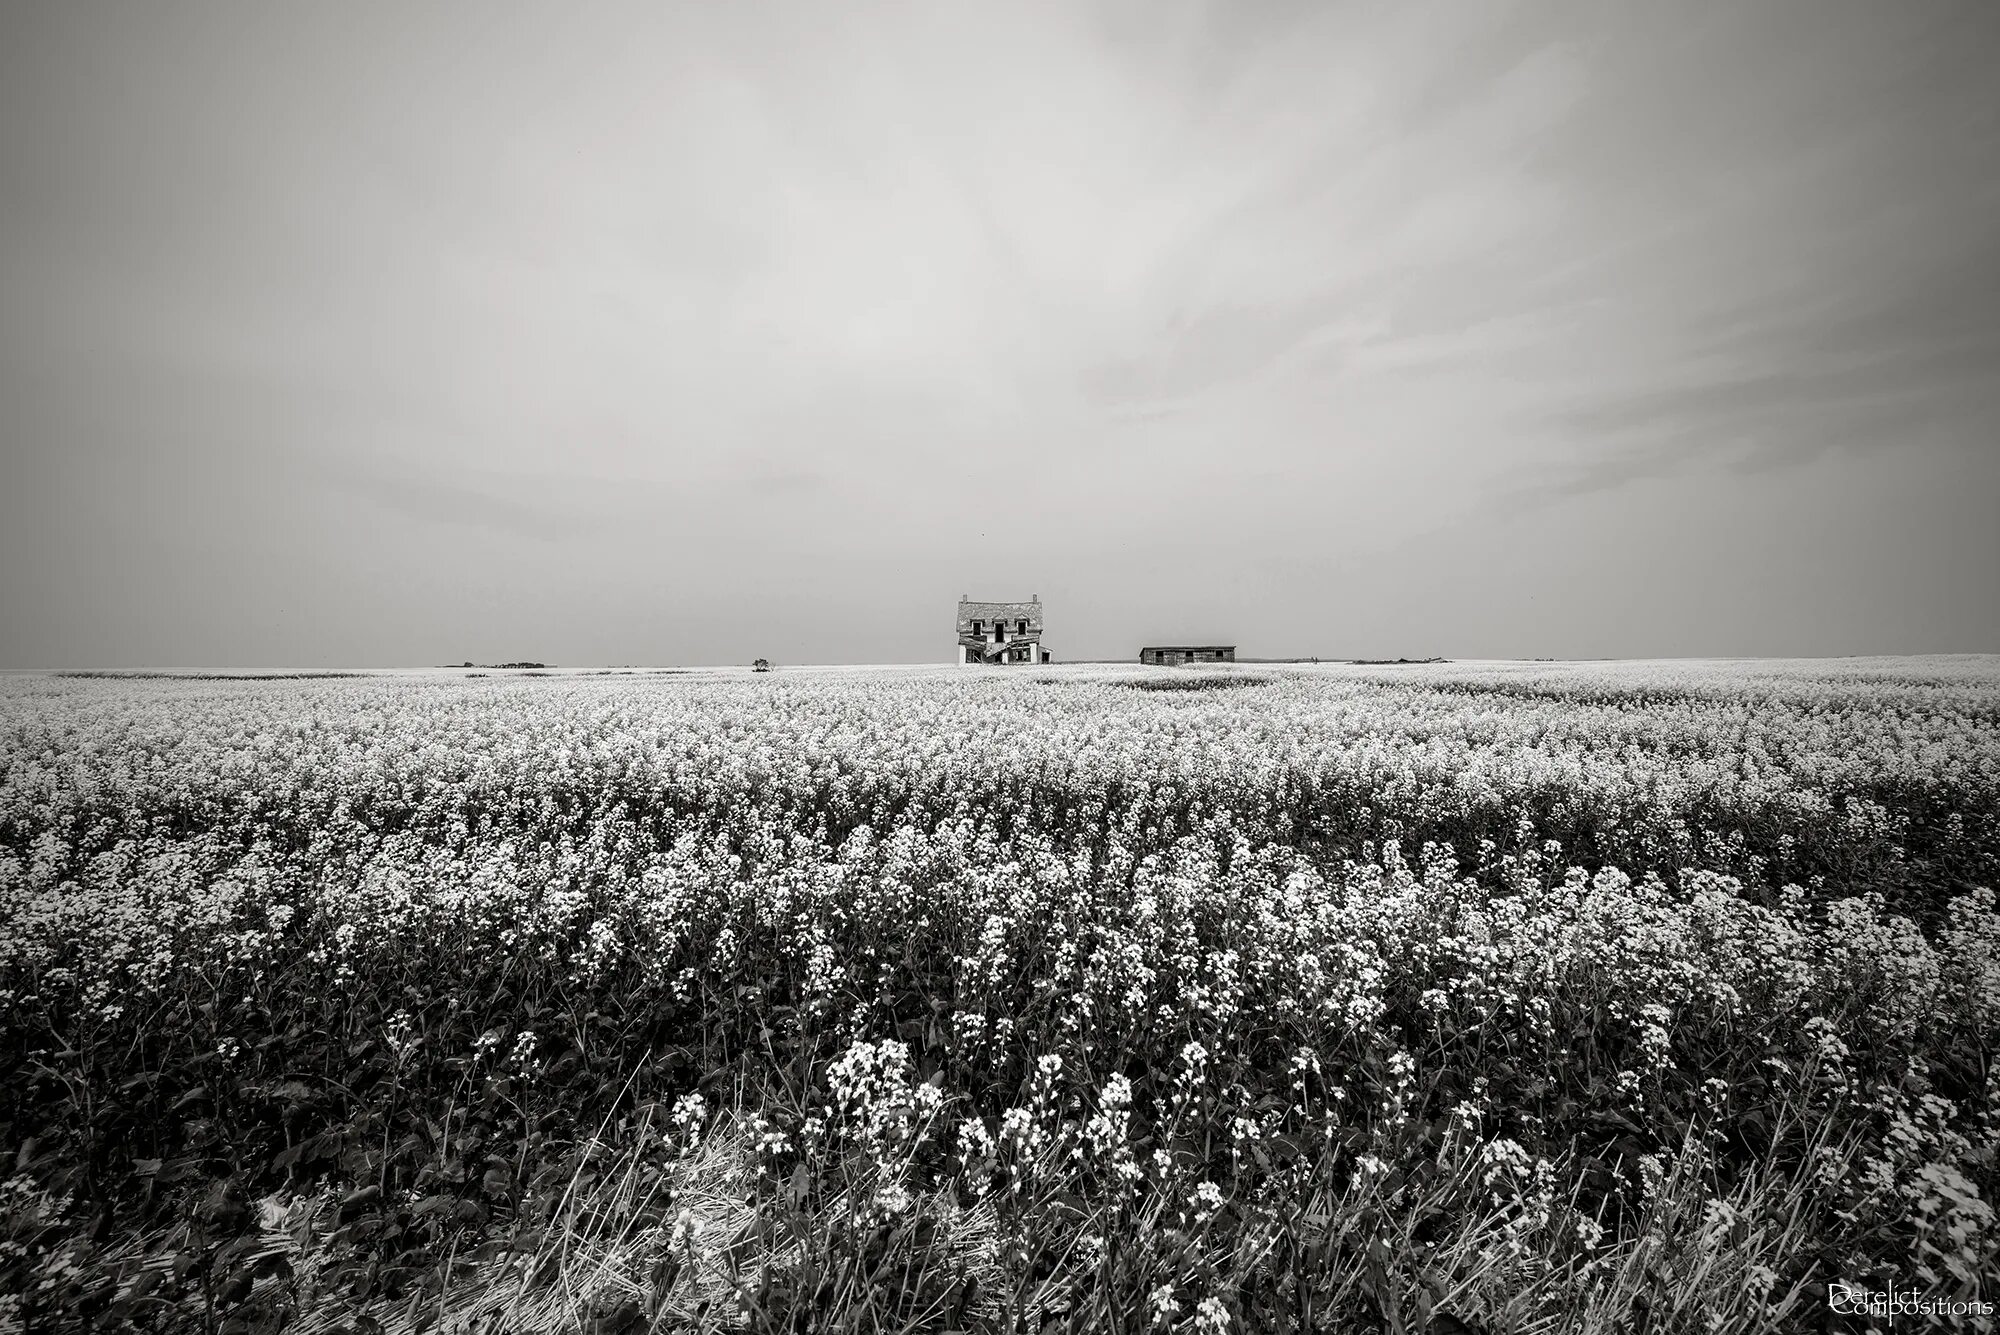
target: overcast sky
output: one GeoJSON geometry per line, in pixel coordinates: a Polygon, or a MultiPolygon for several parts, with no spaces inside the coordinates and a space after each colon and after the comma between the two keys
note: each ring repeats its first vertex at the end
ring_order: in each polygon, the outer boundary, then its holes
{"type": "Polygon", "coordinates": [[[939,661],[953,657],[955,599],[1042,596],[1056,659],[1133,657],[1145,643],[1233,641],[1245,656],[1641,656],[2000,651],[2000,9],[1987,0],[1756,0],[1750,3],[1120,3],[267,5],[5,3],[0,33],[0,667],[398,665],[530,658],[562,664],[939,661]]]}

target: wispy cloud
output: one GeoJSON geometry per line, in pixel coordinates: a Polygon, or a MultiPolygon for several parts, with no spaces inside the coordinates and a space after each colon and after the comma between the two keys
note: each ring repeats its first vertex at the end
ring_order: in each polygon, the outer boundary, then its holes
{"type": "Polygon", "coordinates": [[[547,504],[510,496],[492,488],[420,476],[409,473],[377,473],[349,469],[330,475],[334,484],[423,523],[471,527],[548,542],[558,542],[588,533],[595,523],[594,516],[564,512],[547,504]]]}
{"type": "Polygon", "coordinates": [[[1673,343],[1653,349],[1649,361],[1567,390],[1538,419],[1581,447],[1576,460],[1545,475],[1555,494],[1581,494],[1651,476],[1710,466],[1773,468],[1806,463],[1833,449],[1903,448],[1913,440],[1955,439],[1970,448],[2000,444],[2000,318],[2000,246],[1913,257],[1885,244],[1875,262],[1836,286],[1834,272],[1819,271],[1823,285],[1765,287],[1748,300],[1739,297],[1689,311],[1673,343]]]}

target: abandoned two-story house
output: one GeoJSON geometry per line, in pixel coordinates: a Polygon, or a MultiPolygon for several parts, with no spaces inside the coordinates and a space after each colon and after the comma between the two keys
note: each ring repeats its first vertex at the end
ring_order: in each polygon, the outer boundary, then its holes
{"type": "Polygon", "coordinates": [[[1042,647],[1043,621],[1039,596],[1034,594],[1028,602],[992,602],[971,600],[962,596],[957,606],[958,663],[1013,664],[1047,663],[1053,660],[1050,652],[1042,647]]]}

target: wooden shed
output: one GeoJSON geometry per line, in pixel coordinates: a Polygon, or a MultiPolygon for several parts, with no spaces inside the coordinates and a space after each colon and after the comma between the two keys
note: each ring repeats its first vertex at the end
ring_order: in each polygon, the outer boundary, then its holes
{"type": "Polygon", "coordinates": [[[1232,645],[1207,645],[1203,646],[1163,646],[1142,648],[1140,660],[1142,664],[1168,666],[1204,662],[1234,662],[1237,648],[1232,645]]]}

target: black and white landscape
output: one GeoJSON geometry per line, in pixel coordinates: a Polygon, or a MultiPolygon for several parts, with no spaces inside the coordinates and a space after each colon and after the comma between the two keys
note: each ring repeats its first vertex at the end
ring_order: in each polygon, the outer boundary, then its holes
{"type": "Polygon", "coordinates": [[[2000,1264],[2000,135],[2000,14],[1982,3],[1755,0],[1739,4],[946,3],[0,6],[0,1333],[627,1335],[648,1331],[1585,1333],[1992,1329],[2000,1264]]]}

